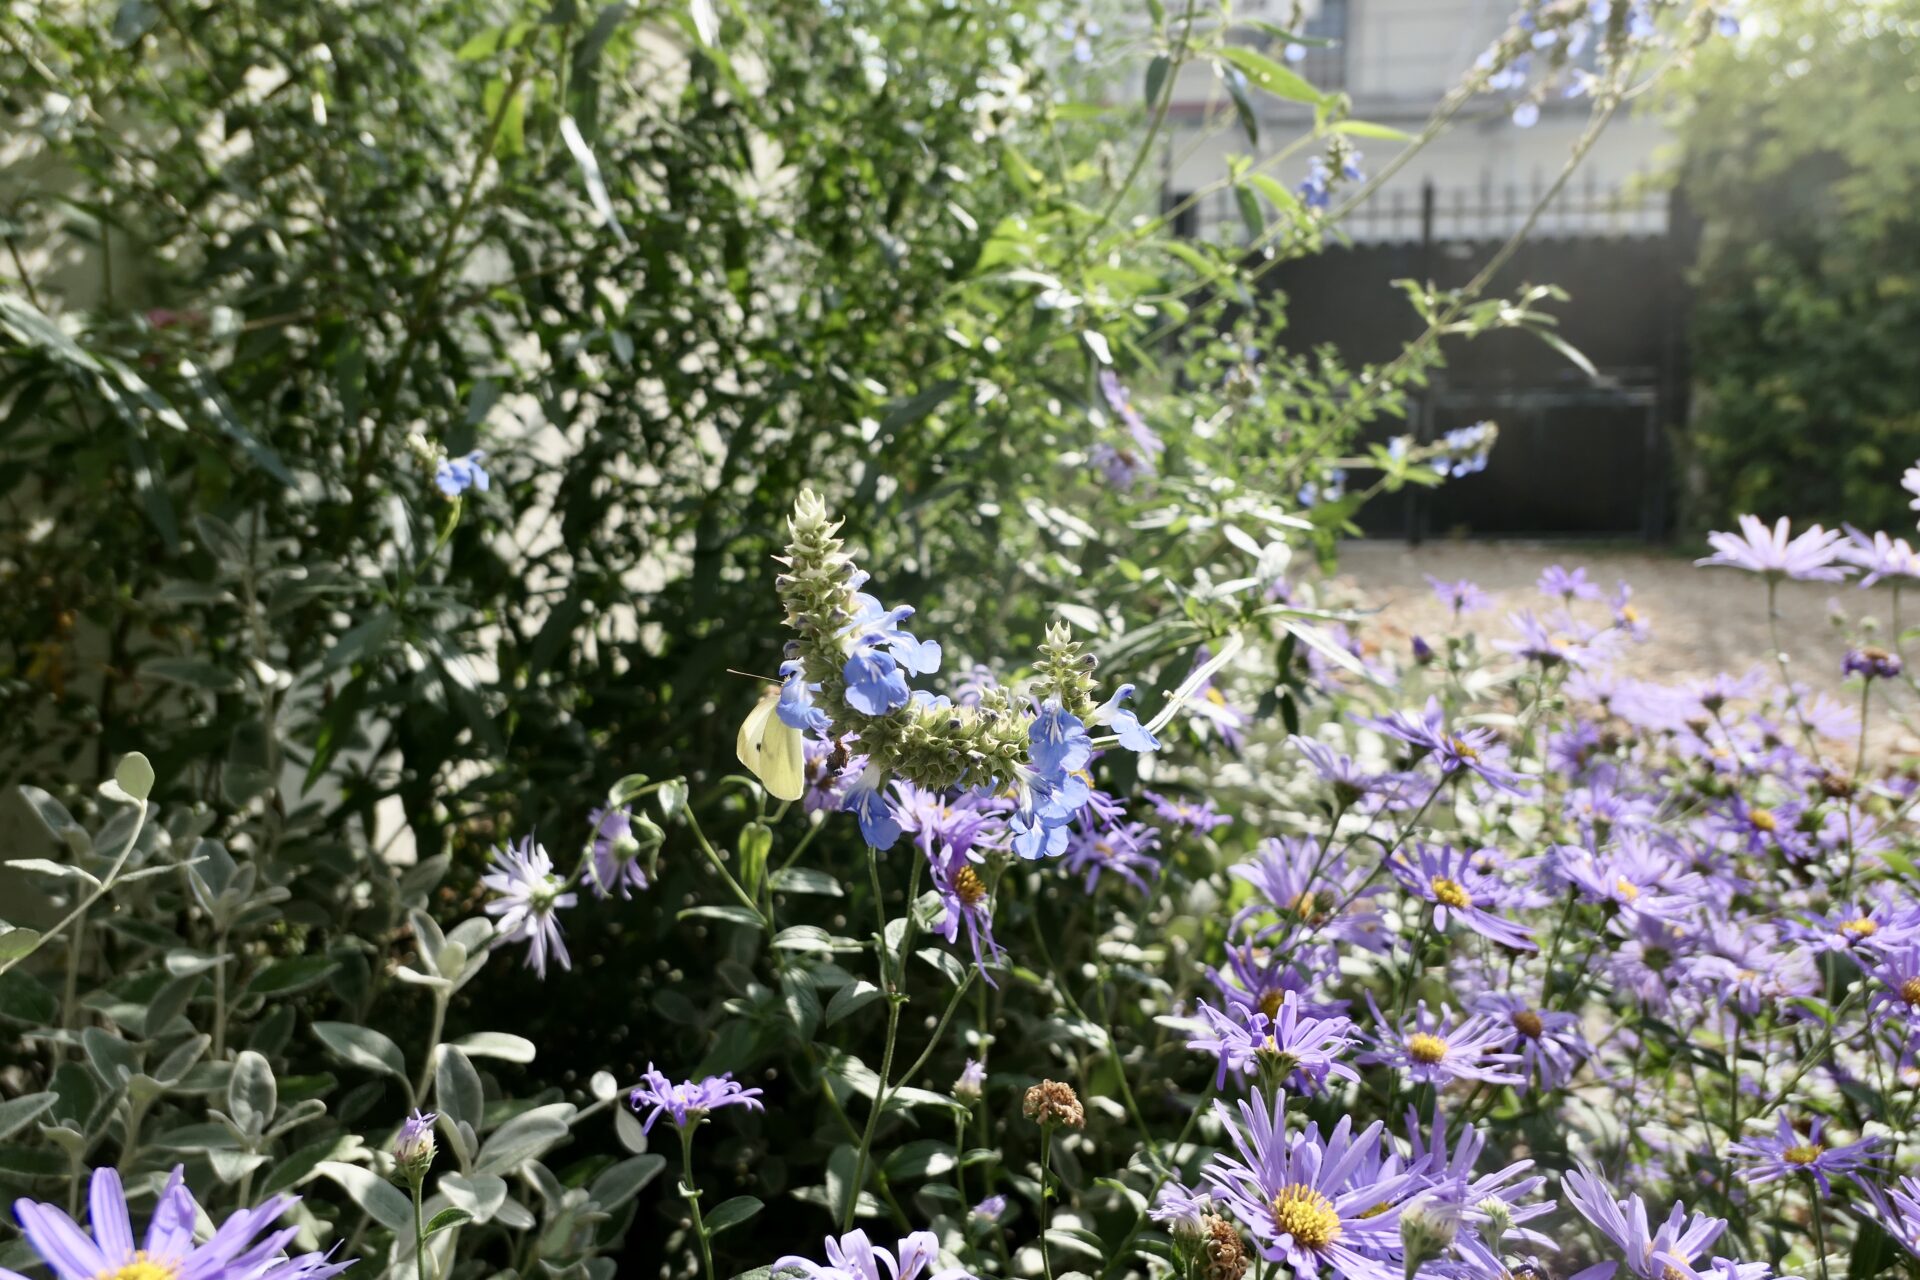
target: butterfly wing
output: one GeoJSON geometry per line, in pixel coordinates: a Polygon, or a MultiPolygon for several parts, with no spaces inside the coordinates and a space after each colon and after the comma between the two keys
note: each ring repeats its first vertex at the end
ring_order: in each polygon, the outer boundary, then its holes
{"type": "Polygon", "coordinates": [[[769,794],[783,801],[798,801],[804,793],[804,750],[801,733],[780,720],[775,712],[780,689],[773,687],[768,689],[743,722],[736,739],[736,753],[740,761],[766,788],[769,794]]]}

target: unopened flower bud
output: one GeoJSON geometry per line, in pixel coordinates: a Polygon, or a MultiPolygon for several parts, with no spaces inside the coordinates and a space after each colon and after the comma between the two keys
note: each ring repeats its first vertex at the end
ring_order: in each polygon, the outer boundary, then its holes
{"type": "Polygon", "coordinates": [[[969,1058],[952,1087],[952,1092],[956,1099],[968,1104],[976,1102],[982,1097],[986,1075],[984,1065],[975,1059],[969,1058]]]}
{"type": "Polygon", "coordinates": [[[398,1173],[410,1184],[416,1184],[423,1180],[436,1155],[434,1129],[437,1113],[424,1113],[416,1109],[410,1117],[404,1121],[394,1142],[393,1153],[398,1173]]]}
{"type": "Polygon", "coordinates": [[[1417,1201],[1403,1209],[1399,1224],[1401,1240],[1405,1257],[1405,1275],[1410,1280],[1422,1264],[1441,1255],[1452,1245],[1458,1230],[1458,1216],[1455,1206],[1434,1200],[1417,1201]]]}
{"type": "Polygon", "coordinates": [[[1497,1196],[1488,1196],[1473,1207],[1487,1219],[1480,1227],[1480,1234],[1495,1255],[1500,1254],[1505,1235],[1513,1226],[1512,1206],[1497,1196]]]}

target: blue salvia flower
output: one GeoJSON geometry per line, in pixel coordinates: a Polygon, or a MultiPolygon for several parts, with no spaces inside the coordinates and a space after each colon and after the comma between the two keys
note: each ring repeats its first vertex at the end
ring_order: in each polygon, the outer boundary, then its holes
{"type": "Polygon", "coordinates": [[[846,659],[842,674],[846,684],[845,698],[848,704],[864,714],[878,716],[903,706],[909,701],[911,694],[905,675],[891,652],[871,647],[860,647],[846,659]]]}
{"type": "Polygon", "coordinates": [[[480,464],[486,457],[485,451],[475,449],[462,457],[448,457],[441,460],[435,469],[435,485],[449,499],[461,496],[471,488],[484,492],[490,488],[490,475],[480,464]]]}

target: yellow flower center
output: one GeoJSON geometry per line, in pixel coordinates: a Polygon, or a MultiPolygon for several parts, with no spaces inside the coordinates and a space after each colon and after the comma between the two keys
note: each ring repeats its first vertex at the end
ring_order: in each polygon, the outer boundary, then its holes
{"type": "Polygon", "coordinates": [[[1224,697],[1217,688],[1209,687],[1204,694],[1205,698],[1214,705],[1223,708],[1227,705],[1224,697]]]}
{"type": "Polygon", "coordinates": [[[1406,1047],[1409,1054],[1416,1062],[1428,1065],[1436,1064],[1443,1060],[1449,1050],[1446,1041],[1439,1037],[1428,1033],[1416,1033],[1406,1039],[1406,1047]]]}
{"type": "Polygon", "coordinates": [[[1635,902],[1640,895],[1639,888],[1623,876],[1617,879],[1615,888],[1621,899],[1628,903],[1635,902]]]}
{"type": "Polygon", "coordinates": [[[1785,1149],[1782,1153],[1782,1159],[1788,1163],[1798,1166],[1805,1166],[1813,1164],[1825,1150],[1824,1145],[1817,1143],[1803,1143],[1785,1149]]]}
{"type": "Polygon", "coordinates": [[[1463,910],[1473,905],[1471,896],[1459,882],[1444,876],[1436,876],[1430,880],[1430,889],[1437,901],[1452,908],[1463,910]]]}
{"type": "Polygon", "coordinates": [[[1510,1017],[1511,1023],[1522,1035],[1530,1039],[1539,1039],[1544,1033],[1544,1022],[1537,1012],[1526,1010],[1515,1010],[1510,1017]]]}
{"type": "Polygon", "coordinates": [[[1901,983],[1898,989],[1898,993],[1901,999],[1910,1006],[1920,1007],[1920,976],[1908,978],[1901,983]]]}
{"type": "Polygon", "coordinates": [[[1454,753],[1466,761],[1478,760],[1480,756],[1479,750],[1462,739],[1455,737],[1450,740],[1454,753]]]}
{"type": "Polygon", "coordinates": [[[985,900],[987,893],[986,887],[977,873],[971,866],[960,868],[955,876],[953,884],[955,893],[966,906],[975,907],[985,900]]]}
{"type": "Polygon", "coordinates": [[[1755,807],[1749,811],[1749,823],[1758,830],[1771,833],[1777,830],[1778,820],[1771,811],[1763,808],[1755,807]]]}
{"type": "Polygon", "coordinates": [[[1375,1218],[1385,1213],[1392,1208],[1391,1202],[1381,1202],[1364,1211],[1357,1216],[1362,1220],[1375,1218]]]}
{"type": "MultiPolygon", "coordinates": [[[[1267,1016],[1270,1020],[1277,1019],[1278,1014],[1284,1003],[1284,991],[1277,989],[1273,989],[1264,993],[1259,997],[1258,1006],[1261,1012],[1267,1016]]],[[[1915,979],[1915,983],[1920,983],[1920,979],[1915,979]]]]}
{"type": "Polygon", "coordinates": [[[1629,605],[1624,605],[1621,609],[1621,617],[1630,624],[1639,621],[1640,614],[1636,607],[1629,605]]]}
{"type": "Polygon", "coordinates": [[[136,1253],[131,1261],[120,1267],[101,1272],[97,1280],[172,1280],[178,1270],[174,1265],[153,1259],[144,1250],[136,1253]]]}
{"type": "Polygon", "coordinates": [[[1878,930],[1877,922],[1865,917],[1859,917],[1845,923],[1840,926],[1839,932],[1852,938],[1863,938],[1873,936],[1878,930]]]}
{"type": "Polygon", "coordinates": [[[1291,1236],[1299,1246],[1310,1249],[1322,1249],[1338,1239],[1341,1233],[1341,1221],[1329,1198],[1314,1189],[1301,1184],[1292,1184],[1282,1189],[1274,1198],[1271,1207],[1275,1226],[1281,1233],[1291,1236]]]}

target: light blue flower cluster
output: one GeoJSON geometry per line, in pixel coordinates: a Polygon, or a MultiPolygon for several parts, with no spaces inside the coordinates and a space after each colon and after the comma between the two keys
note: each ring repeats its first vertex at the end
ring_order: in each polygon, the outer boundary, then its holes
{"type": "Polygon", "coordinates": [[[787,567],[778,584],[796,639],[789,644],[776,711],[782,722],[819,742],[845,742],[851,763],[833,777],[840,810],[854,815],[869,846],[889,848],[904,830],[892,779],[934,792],[959,791],[1006,810],[1010,848],[1024,858],[1041,858],[1066,852],[1070,825],[1089,802],[1095,745],[1090,727],[1104,727],[1125,750],[1153,751],[1159,743],[1126,704],[1135,688],[1124,684],[1102,705],[1093,704],[1092,656],[1083,652],[1063,625],[1049,628],[1031,690],[1021,699],[995,681],[970,672],[961,701],[912,687],[910,679],[939,673],[942,646],[906,630],[912,607],[888,607],[862,589],[870,578],[844,553],[821,500],[809,491],[795,503],[787,567]]]}

